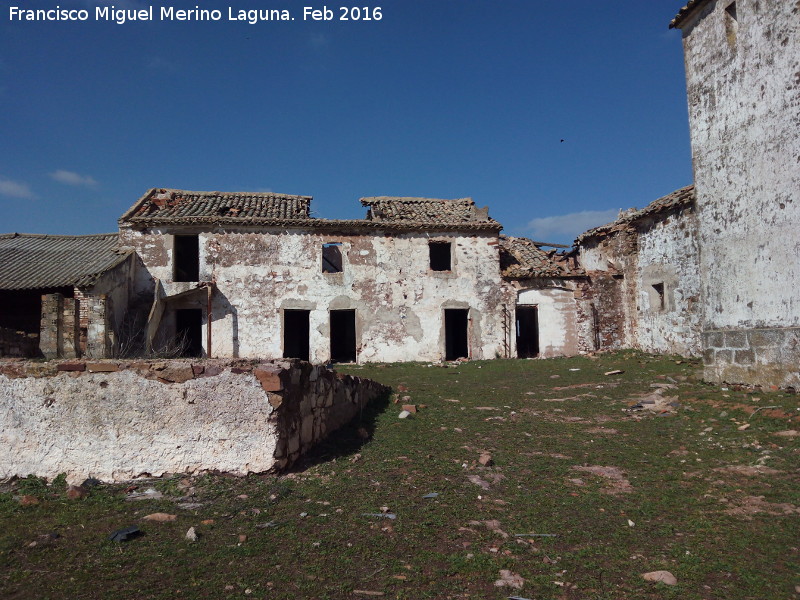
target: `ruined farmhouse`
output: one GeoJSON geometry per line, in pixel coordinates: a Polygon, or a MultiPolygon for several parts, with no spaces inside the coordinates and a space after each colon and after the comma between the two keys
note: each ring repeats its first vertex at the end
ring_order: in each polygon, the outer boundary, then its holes
{"type": "Polygon", "coordinates": [[[147,191],[120,219],[117,235],[69,236],[0,235],[0,354],[105,357],[144,355],[302,359],[314,363],[547,357],[625,348],[703,357],[708,380],[797,387],[800,382],[800,308],[795,293],[800,273],[800,203],[796,202],[800,184],[800,84],[796,70],[800,37],[800,4],[780,0],[690,0],[669,26],[682,30],[695,182],[637,209],[625,210],[616,221],[582,233],[571,248],[501,234],[502,226],[468,198],[454,200],[395,197],[363,198],[364,219],[322,219],[311,216],[311,197],[274,194],[203,192],[157,188],[147,191]]]}

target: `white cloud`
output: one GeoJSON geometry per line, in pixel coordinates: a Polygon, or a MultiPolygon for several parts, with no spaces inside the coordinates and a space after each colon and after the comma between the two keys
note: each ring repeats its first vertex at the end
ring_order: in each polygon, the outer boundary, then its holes
{"type": "Polygon", "coordinates": [[[568,239],[573,240],[579,235],[587,230],[613,221],[617,218],[619,213],[618,208],[599,211],[583,211],[561,215],[535,218],[528,223],[526,230],[532,238],[538,241],[552,241],[556,239],[568,239]]]}
{"type": "Polygon", "coordinates": [[[30,199],[35,198],[35,194],[32,192],[27,184],[14,181],[1,177],[0,178],[0,195],[18,198],[28,198],[30,199]]]}
{"type": "Polygon", "coordinates": [[[50,174],[50,177],[56,181],[67,185],[93,187],[97,186],[97,181],[89,175],[84,176],[77,173],[61,169],[60,169],[50,174]]]}

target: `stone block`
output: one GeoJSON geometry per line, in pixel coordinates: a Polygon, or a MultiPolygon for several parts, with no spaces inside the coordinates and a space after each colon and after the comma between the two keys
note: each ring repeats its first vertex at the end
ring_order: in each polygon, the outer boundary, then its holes
{"type": "Polygon", "coordinates": [[[304,419],[301,426],[300,437],[301,444],[304,446],[308,445],[314,441],[313,434],[313,427],[314,423],[313,418],[308,417],[304,419]]]}
{"type": "Polygon", "coordinates": [[[723,337],[723,345],[727,348],[748,348],[747,331],[725,331],[723,337]]]}
{"type": "Polygon", "coordinates": [[[742,350],[738,349],[734,351],[734,362],[740,365],[752,365],[755,361],[755,356],[753,350],[742,350]]]}
{"type": "Polygon", "coordinates": [[[56,366],[58,371],[77,371],[82,372],[86,370],[86,364],[83,362],[67,362],[65,363],[60,363],[56,366]]]}
{"type": "Polygon", "coordinates": [[[276,372],[259,367],[253,370],[253,374],[266,392],[273,392],[282,391],[284,388],[280,375],[280,371],[276,372]]]}
{"type": "Polygon", "coordinates": [[[120,370],[119,365],[115,363],[108,362],[108,363],[99,363],[87,363],[86,366],[87,370],[92,373],[101,372],[116,372],[120,370]]]}
{"type": "Polygon", "coordinates": [[[181,363],[173,363],[168,365],[165,369],[160,372],[160,378],[175,383],[183,383],[194,378],[194,371],[192,365],[181,363]]]}
{"type": "Polygon", "coordinates": [[[702,332],[702,343],[705,348],[719,348],[723,346],[723,333],[718,331],[712,331],[708,332],[702,332]]]}
{"type": "Polygon", "coordinates": [[[206,365],[203,368],[202,376],[206,377],[210,377],[219,375],[225,370],[224,367],[219,366],[215,365],[206,365]]]}
{"type": "Polygon", "coordinates": [[[729,364],[733,362],[733,350],[717,350],[715,354],[715,363],[720,364],[720,363],[729,364]]]}
{"type": "Polygon", "coordinates": [[[271,406],[276,409],[280,407],[283,402],[283,398],[280,396],[269,392],[268,397],[268,401],[271,406]]]}
{"type": "Polygon", "coordinates": [[[751,347],[772,347],[780,345],[782,338],[781,331],[774,329],[757,329],[748,331],[748,336],[751,347]]]}

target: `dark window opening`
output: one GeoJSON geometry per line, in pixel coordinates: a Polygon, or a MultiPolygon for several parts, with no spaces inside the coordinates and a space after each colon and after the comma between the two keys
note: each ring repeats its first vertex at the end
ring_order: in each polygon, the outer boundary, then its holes
{"type": "Polygon", "coordinates": [[[310,311],[306,310],[284,310],[283,337],[283,358],[295,358],[308,361],[310,355],[309,336],[310,330],[309,323],[310,311]]]}
{"type": "Polygon", "coordinates": [[[55,288],[28,290],[0,290],[0,327],[16,331],[23,331],[27,333],[38,334],[41,326],[41,314],[42,294],[60,293],[66,298],[73,298],[73,288],[67,288],[55,288]]]}
{"type": "Polygon", "coordinates": [[[459,358],[469,358],[468,337],[468,321],[469,309],[444,309],[445,325],[445,360],[455,360],[459,358]]]}
{"type": "Polygon", "coordinates": [[[199,239],[198,235],[176,235],[174,238],[173,257],[174,261],[174,281],[179,282],[192,282],[199,281],[199,239]]]}
{"type": "Polygon", "coordinates": [[[656,283],[651,285],[656,294],[656,302],[655,307],[662,312],[665,308],[665,292],[663,283],[656,283]]]}
{"type": "Polygon", "coordinates": [[[176,333],[175,342],[179,355],[186,357],[200,357],[203,355],[202,336],[202,309],[175,309],[175,329],[176,333]]]}
{"type": "Polygon", "coordinates": [[[330,310],[330,340],[331,362],[347,363],[356,362],[356,343],[355,310],[330,310]]]}
{"type": "Polygon", "coordinates": [[[434,271],[451,271],[451,242],[429,242],[430,262],[430,269],[434,271]]]}
{"type": "Polygon", "coordinates": [[[339,273],[343,271],[343,264],[341,250],[341,243],[325,243],[322,248],[322,273],[339,273]]]}
{"type": "Polygon", "coordinates": [[[538,306],[516,306],[516,336],[517,356],[520,358],[529,358],[538,356],[539,352],[538,306]]]}

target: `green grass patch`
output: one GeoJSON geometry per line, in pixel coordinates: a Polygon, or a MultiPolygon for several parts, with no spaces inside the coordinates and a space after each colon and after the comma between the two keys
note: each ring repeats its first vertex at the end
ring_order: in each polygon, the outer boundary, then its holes
{"type": "Polygon", "coordinates": [[[699,383],[695,361],[627,352],[590,358],[480,361],[448,365],[408,364],[349,366],[346,371],[393,386],[398,401],[368,409],[359,421],[335,433],[290,473],[239,478],[208,474],[136,482],[140,491],[152,488],[164,495],[160,499],[129,501],[125,485],[99,485],[83,500],[67,500],[63,478],[50,484],[32,476],[3,485],[0,495],[0,585],[3,598],[371,598],[360,590],[398,599],[503,598],[513,595],[534,599],[793,598],[800,579],[798,540],[798,439],[774,434],[799,427],[796,395],[731,389],[699,383]],[[658,390],[670,402],[664,412],[629,408],[658,390]],[[679,580],[674,587],[643,581],[641,573],[667,569],[679,580]],[[110,542],[110,533],[135,524],[144,534],[126,543],[110,542]],[[522,589],[494,586],[505,569],[525,580],[522,589]],[[156,511],[178,515],[176,522],[154,523],[141,518],[156,511]],[[398,419],[401,403],[417,404],[419,412],[408,419],[398,419]],[[200,535],[195,543],[184,538],[190,526],[200,535]],[[39,503],[22,506],[20,496],[33,496],[39,503]],[[480,464],[481,453],[491,454],[492,465],[480,464]]]}

